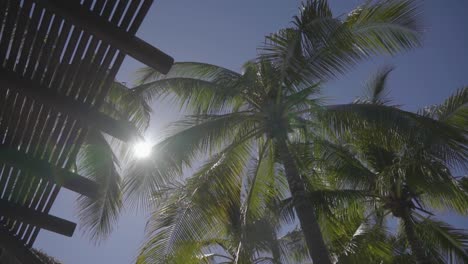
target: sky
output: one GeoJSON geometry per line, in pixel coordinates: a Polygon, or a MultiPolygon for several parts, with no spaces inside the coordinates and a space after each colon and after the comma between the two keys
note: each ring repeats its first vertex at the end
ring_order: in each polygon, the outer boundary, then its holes
{"type": "MultiPolygon", "coordinates": [[[[300,1],[288,0],[156,0],[136,35],[174,57],[176,61],[196,61],[219,65],[239,72],[243,63],[255,56],[264,36],[286,26],[290,25],[291,17],[297,13],[300,1]]],[[[392,57],[378,57],[357,66],[354,70],[324,86],[323,95],[331,102],[342,103],[351,101],[363,93],[363,84],[378,67],[385,65],[395,66],[388,83],[391,89],[390,96],[394,102],[402,105],[405,109],[416,110],[424,106],[441,102],[456,90],[468,84],[468,18],[465,14],[468,10],[468,1],[462,0],[422,0],[422,18],[425,29],[423,47],[392,57]]],[[[125,264],[132,263],[144,238],[144,226],[147,218],[145,214],[127,210],[122,215],[112,235],[105,241],[97,245],[86,237],[78,227],[72,239],[42,230],[34,246],[42,250],[66,264],[101,263],[125,264]]],[[[168,123],[180,117],[178,110],[163,102],[156,102],[153,106],[154,111],[147,137],[157,138],[168,123]]],[[[50,212],[54,215],[77,223],[75,197],[77,196],[63,188],[50,212]]],[[[124,62],[116,79],[132,86],[136,70],[144,65],[128,57],[124,62]]],[[[362,2],[357,0],[330,0],[335,15],[345,14],[362,2]]],[[[446,219],[450,222],[461,227],[468,228],[468,219],[447,214],[446,219]]]]}

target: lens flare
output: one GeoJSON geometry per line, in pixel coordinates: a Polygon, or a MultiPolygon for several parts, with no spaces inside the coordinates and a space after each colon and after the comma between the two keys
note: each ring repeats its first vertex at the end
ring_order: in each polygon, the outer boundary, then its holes
{"type": "Polygon", "coordinates": [[[134,153],[137,158],[142,159],[148,157],[151,153],[152,147],[150,143],[146,142],[139,142],[134,145],[134,153]]]}

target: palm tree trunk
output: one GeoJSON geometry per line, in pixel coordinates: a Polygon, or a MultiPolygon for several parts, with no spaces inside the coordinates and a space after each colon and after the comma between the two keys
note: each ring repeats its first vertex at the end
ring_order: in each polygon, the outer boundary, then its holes
{"type": "Polygon", "coordinates": [[[427,264],[431,263],[431,262],[425,252],[424,248],[415,231],[414,226],[414,222],[410,215],[409,209],[407,209],[402,213],[401,217],[402,221],[403,221],[405,233],[411,250],[413,255],[416,257],[416,262],[419,264],[427,264]]]}
{"type": "Polygon", "coordinates": [[[312,259],[315,264],[330,264],[332,263],[327,249],[323,239],[321,231],[317,221],[313,206],[307,201],[304,182],[300,176],[295,162],[290,152],[285,139],[279,139],[277,142],[280,160],[282,161],[295,209],[301,225],[302,231],[304,234],[309,253],[312,259]]]}
{"type": "Polygon", "coordinates": [[[272,261],[273,264],[281,264],[281,252],[277,237],[275,232],[273,232],[272,237],[274,238],[271,243],[271,251],[273,260],[272,261]]]}

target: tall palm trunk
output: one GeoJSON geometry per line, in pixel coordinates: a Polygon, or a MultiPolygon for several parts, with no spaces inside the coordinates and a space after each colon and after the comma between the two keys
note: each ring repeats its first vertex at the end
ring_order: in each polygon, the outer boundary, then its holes
{"type": "Polygon", "coordinates": [[[416,262],[419,264],[427,264],[431,263],[431,262],[426,254],[423,246],[415,231],[414,226],[414,222],[410,215],[409,209],[407,209],[402,213],[401,217],[402,221],[403,221],[405,233],[411,250],[413,255],[416,257],[416,262]]]}
{"type": "Polygon", "coordinates": [[[298,172],[297,166],[288,148],[285,137],[277,140],[277,145],[280,159],[285,169],[285,172],[295,209],[301,225],[302,231],[304,234],[309,253],[312,259],[315,264],[332,264],[330,257],[322,236],[313,207],[307,200],[304,183],[298,172]]]}
{"type": "Polygon", "coordinates": [[[272,232],[272,237],[274,238],[271,242],[270,248],[271,246],[272,260],[273,258],[272,263],[275,264],[281,264],[281,250],[278,242],[277,237],[275,232],[272,232]]]}

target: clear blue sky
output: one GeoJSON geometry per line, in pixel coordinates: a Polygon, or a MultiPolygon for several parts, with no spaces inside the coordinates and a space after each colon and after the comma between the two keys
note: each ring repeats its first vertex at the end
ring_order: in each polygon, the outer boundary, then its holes
{"type": "MultiPolygon", "coordinates": [[[[297,12],[300,1],[287,0],[156,0],[138,33],[139,37],[173,56],[176,61],[197,61],[215,64],[239,71],[242,64],[256,55],[256,48],[266,34],[288,25],[291,18],[297,12]]],[[[468,84],[468,18],[465,14],[468,10],[468,1],[460,0],[428,0],[423,2],[423,18],[427,29],[423,48],[392,58],[377,58],[361,65],[345,76],[329,84],[324,91],[324,95],[338,102],[349,102],[362,92],[362,84],[377,67],[384,64],[391,64],[397,67],[392,74],[389,84],[392,88],[390,96],[397,102],[404,105],[407,109],[414,110],[422,106],[440,102],[457,89],[468,84]]],[[[145,215],[138,215],[131,211],[123,214],[116,230],[110,238],[99,246],[93,244],[77,230],[72,238],[65,237],[42,230],[34,246],[68,264],[80,264],[109,263],[122,264],[131,263],[144,236],[145,215]]],[[[52,209],[52,214],[76,222],[75,196],[63,189],[52,209]]],[[[177,112],[163,103],[155,107],[155,112],[149,132],[150,137],[157,137],[161,129],[171,120],[177,118],[177,112]]],[[[135,72],[142,64],[127,58],[118,76],[118,80],[131,83],[135,72]]],[[[345,13],[362,2],[355,0],[332,0],[331,4],[336,15],[345,13]]],[[[468,228],[468,218],[449,216],[451,222],[468,228]]]]}

